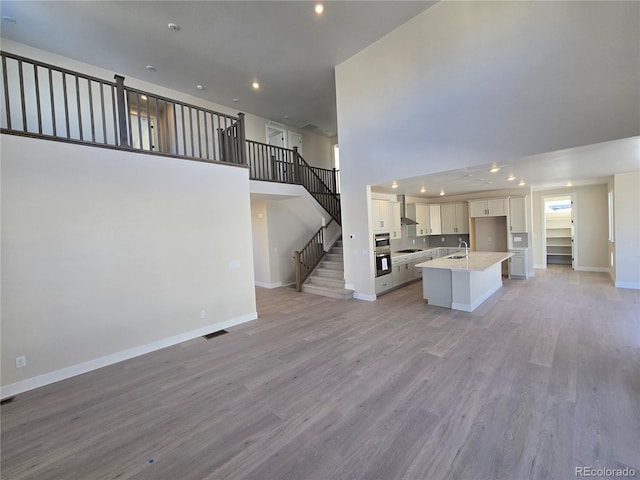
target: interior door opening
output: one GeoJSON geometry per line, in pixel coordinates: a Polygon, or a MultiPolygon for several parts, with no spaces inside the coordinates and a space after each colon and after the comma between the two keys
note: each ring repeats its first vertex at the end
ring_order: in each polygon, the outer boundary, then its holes
{"type": "Polygon", "coordinates": [[[573,195],[563,195],[564,196],[543,197],[544,207],[545,256],[546,261],[546,265],[568,265],[575,269],[575,240],[574,202],[573,195]]]}

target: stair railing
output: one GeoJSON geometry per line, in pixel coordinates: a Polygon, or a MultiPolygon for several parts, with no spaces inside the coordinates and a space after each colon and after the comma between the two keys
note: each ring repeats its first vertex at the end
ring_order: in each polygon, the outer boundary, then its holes
{"type": "Polygon", "coordinates": [[[307,278],[320,262],[326,254],[325,245],[325,238],[327,227],[335,220],[331,219],[327,225],[323,225],[311,238],[301,250],[294,252],[293,258],[295,263],[296,283],[296,289],[299,293],[302,289],[302,285],[307,278]]]}

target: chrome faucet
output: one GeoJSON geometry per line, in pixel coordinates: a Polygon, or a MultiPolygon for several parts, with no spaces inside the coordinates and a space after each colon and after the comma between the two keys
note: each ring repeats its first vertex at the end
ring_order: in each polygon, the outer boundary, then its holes
{"type": "Polygon", "coordinates": [[[466,241],[460,241],[458,248],[462,248],[462,247],[464,243],[465,253],[465,257],[468,257],[469,253],[469,249],[468,245],[466,241]]]}

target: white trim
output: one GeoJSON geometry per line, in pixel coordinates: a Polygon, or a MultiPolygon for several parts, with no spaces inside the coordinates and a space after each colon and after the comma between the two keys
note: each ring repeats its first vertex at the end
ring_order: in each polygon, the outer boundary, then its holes
{"type": "MultiPolygon", "coordinates": [[[[547,265],[545,264],[534,264],[534,269],[546,269],[547,267],[547,265]]],[[[545,256],[546,258],[546,255],[545,256]]]]}
{"type": "Polygon", "coordinates": [[[502,279],[492,287],[486,292],[482,295],[476,299],[470,304],[464,304],[460,303],[452,302],[451,309],[463,311],[467,312],[471,312],[475,310],[479,306],[492,295],[502,287],[502,279]]]}
{"type": "Polygon", "coordinates": [[[616,281],[613,269],[611,268],[610,267],[609,272],[610,278],[611,280],[614,284],[615,286],[616,281]]]}
{"type": "Polygon", "coordinates": [[[373,301],[377,300],[377,295],[373,294],[374,295],[355,292],[354,291],[353,298],[360,300],[369,301],[373,301]]]}
{"type": "Polygon", "coordinates": [[[615,288],[633,289],[640,290],[640,283],[634,282],[615,282],[615,288]]]}
{"type": "Polygon", "coordinates": [[[602,273],[606,273],[610,271],[608,267],[594,267],[584,266],[586,267],[580,266],[576,266],[575,269],[576,271],[597,272],[602,273]]]}
{"type": "Polygon", "coordinates": [[[218,331],[257,319],[257,311],[236,318],[216,323],[194,330],[119,352],[97,358],[84,362],[20,381],[15,383],[0,387],[0,398],[2,399],[14,396],[21,393],[92,371],[145,354],[149,353],[218,331]]]}
{"type": "Polygon", "coordinates": [[[277,288],[283,286],[281,282],[272,283],[260,282],[256,281],[255,283],[254,281],[255,285],[256,286],[269,289],[277,288]]]}

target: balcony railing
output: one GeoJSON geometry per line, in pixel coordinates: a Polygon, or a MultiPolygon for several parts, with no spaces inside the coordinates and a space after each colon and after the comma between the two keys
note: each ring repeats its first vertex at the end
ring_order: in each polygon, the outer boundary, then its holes
{"type": "Polygon", "coordinates": [[[240,164],[246,165],[244,142],[244,115],[232,116],[125,86],[123,77],[115,75],[115,83],[1,51],[2,64],[1,89],[5,100],[0,103],[0,127],[4,133],[41,137],[55,140],[188,158],[194,160],[240,164]]]}
{"type": "Polygon", "coordinates": [[[3,100],[0,104],[0,131],[6,133],[95,146],[196,160],[249,166],[251,179],[303,185],[337,223],[341,224],[337,171],[310,166],[295,149],[287,149],[245,139],[244,114],[232,116],[126,86],[123,77],[116,74],[114,82],[108,81],[5,52],[0,52],[2,73],[0,77],[3,100]]]}

